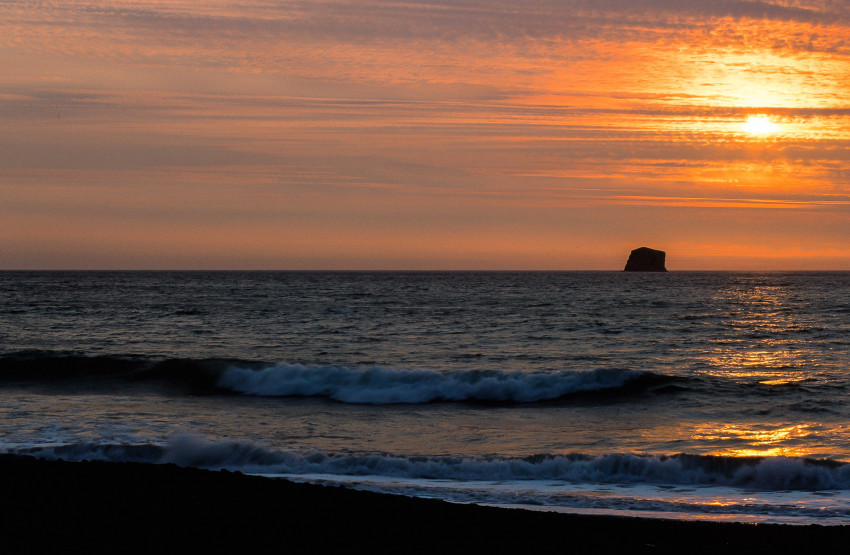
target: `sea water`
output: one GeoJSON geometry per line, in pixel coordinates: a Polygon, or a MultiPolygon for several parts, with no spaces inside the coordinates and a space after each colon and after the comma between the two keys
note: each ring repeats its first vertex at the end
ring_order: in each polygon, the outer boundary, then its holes
{"type": "Polygon", "coordinates": [[[487,272],[0,272],[0,451],[74,460],[125,460],[213,468],[452,501],[564,511],[755,522],[850,524],[850,272],[757,273],[487,272]]]}

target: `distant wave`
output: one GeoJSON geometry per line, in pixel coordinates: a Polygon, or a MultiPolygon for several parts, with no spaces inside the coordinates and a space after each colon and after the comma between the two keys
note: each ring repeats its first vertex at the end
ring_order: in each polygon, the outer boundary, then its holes
{"type": "Polygon", "coordinates": [[[578,372],[532,373],[476,370],[440,372],[425,369],[415,370],[374,367],[368,368],[290,364],[237,363],[232,361],[179,359],[153,360],[137,357],[89,357],[70,354],[20,353],[0,357],[0,381],[22,382],[27,384],[58,383],[82,389],[116,385],[161,385],[201,393],[224,393],[273,397],[322,397],[345,403],[378,404],[453,402],[523,403],[557,400],[576,394],[595,393],[630,395],[677,379],[652,372],[622,369],[600,369],[578,372]]]}
{"type": "Polygon", "coordinates": [[[605,368],[580,371],[530,372],[491,370],[461,370],[443,371],[378,367],[363,368],[340,365],[310,365],[214,359],[161,359],[138,356],[90,356],[74,353],[30,351],[0,355],[0,383],[39,387],[47,384],[69,388],[79,392],[139,387],[164,389],[170,393],[244,395],[270,397],[321,397],[344,403],[369,404],[411,404],[445,402],[512,404],[568,401],[574,398],[598,398],[627,400],[650,394],[670,394],[690,392],[726,400],[751,395],[785,395],[799,412],[828,412],[834,409],[837,394],[848,389],[848,382],[760,382],[748,377],[724,376],[673,376],[645,370],[605,368]],[[813,404],[795,396],[801,392],[818,400],[813,404]]]}
{"type": "Polygon", "coordinates": [[[664,377],[650,372],[604,369],[582,372],[529,373],[490,371],[464,371],[438,372],[431,370],[406,370],[378,368],[358,369],[339,366],[311,366],[280,364],[258,370],[234,367],[225,370],[217,383],[222,387],[245,394],[268,396],[321,396],[348,403],[386,404],[397,403],[423,403],[443,401],[533,402],[556,399],[577,393],[618,389],[637,382],[662,382],[664,377]]]}
{"type": "Polygon", "coordinates": [[[414,479],[430,479],[472,481],[548,480],[575,483],[625,483],[666,485],[725,486],[769,491],[796,490],[850,489],[850,465],[833,461],[786,457],[730,457],[682,454],[666,456],[629,454],[587,455],[538,455],[520,458],[439,456],[433,457],[406,457],[383,454],[337,455],[322,453],[304,454],[273,450],[250,442],[231,440],[214,441],[190,435],[176,435],[165,445],[113,445],[87,444],[18,448],[6,451],[50,459],[122,461],[177,464],[181,466],[276,475],[307,475],[372,476],[414,479]]]}

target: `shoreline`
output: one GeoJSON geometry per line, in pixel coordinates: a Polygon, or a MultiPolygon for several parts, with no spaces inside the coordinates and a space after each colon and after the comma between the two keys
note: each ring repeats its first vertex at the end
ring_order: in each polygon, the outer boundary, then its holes
{"type": "Polygon", "coordinates": [[[94,551],[147,552],[168,546],[198,551],[208,548],[297,552],[348,551],[423,553],[449,549],[479,552],[514,552],[542,549],[555,552],[584,553],[607,549],[628,549],[630,553],[787,552],[798,549],[845,548],[850,540],[850,526],[754,524],[562,513],[450,503],[443,501],[375,493],[218,471],[139,463],[47,461],[19,455],[0,455],[0,489],[3,493],[0,527],[5,546],[16,552],[35,547],[94,551]]]}

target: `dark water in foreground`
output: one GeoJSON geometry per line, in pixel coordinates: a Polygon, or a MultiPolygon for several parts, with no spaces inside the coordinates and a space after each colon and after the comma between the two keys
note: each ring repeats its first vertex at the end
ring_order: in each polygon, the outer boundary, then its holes
{"type": "Polygon", "coordinates": [[[462,501],[648,516],[835,524],[850,524],[850,294],[850,273],[708,273],[626,274],[619,272],[520,273],[0,272],[0,450],[74,459],[140,460],[235,470],[462,501]]]}

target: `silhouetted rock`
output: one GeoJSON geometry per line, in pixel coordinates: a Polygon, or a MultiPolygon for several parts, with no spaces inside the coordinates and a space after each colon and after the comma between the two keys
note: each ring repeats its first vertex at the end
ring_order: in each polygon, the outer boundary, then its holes
{"type": "Polygon", "coordinates": [[[666,272],[665,262],[666,254],[664,251],[643,247],[632,250],[628,260],[624,271],[655,272],[666,272]]]}

